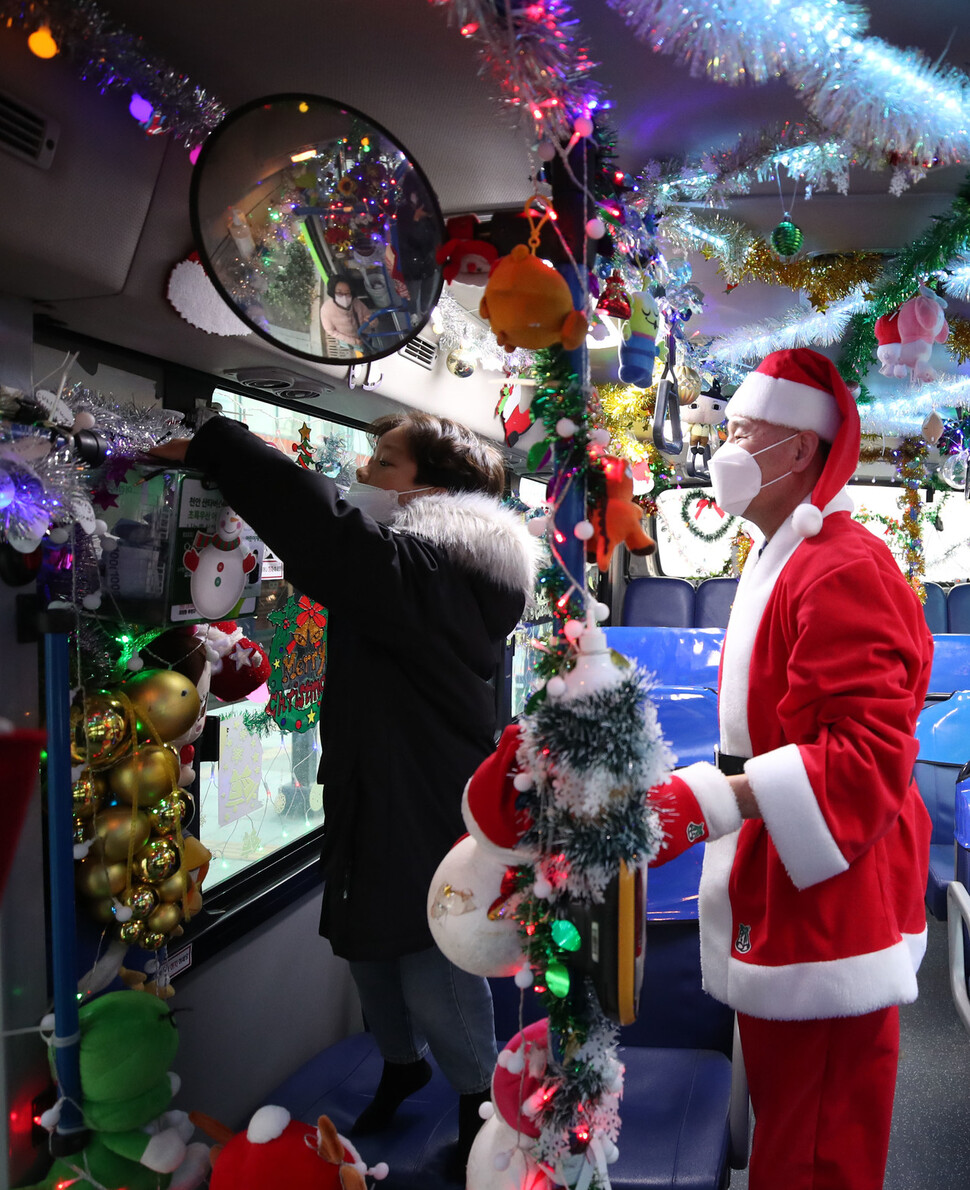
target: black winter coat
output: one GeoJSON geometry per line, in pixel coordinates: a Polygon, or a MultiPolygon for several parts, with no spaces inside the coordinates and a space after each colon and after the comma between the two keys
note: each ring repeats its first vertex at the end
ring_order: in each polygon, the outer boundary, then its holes
{"type": "Polygon", "coordinates": [[[287,580],[329,610],[327,674],[321,717],[321,780],[324,786],[325,835],[322,857],[325,885],[320,928],[337,954],[350,959],[383,959],[417,951],[433,945],[426,919],[427,890],[439,861],[464,831],[459,805],[465,781],[494,746],[494,694],[489,682],[504,643],[520,616],[535,578],[536,544],[517,517],[490,497],[476,493],[434,495],[412,499],[390,529],[343,501],[331,480],[302,468],[238,424],[218,417],[204,424],[190,445],[185,462],[213,478],[231,506],[284,561],[287,580]]]}

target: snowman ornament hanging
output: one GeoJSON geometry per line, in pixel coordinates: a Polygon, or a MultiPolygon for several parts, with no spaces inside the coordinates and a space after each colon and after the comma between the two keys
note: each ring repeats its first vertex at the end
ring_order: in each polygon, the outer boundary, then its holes
{"type": "Polygon", "coordinates": [[[226,618],[241,598],[249,575],[257,563],[257,555],[245,549],[241,542],[243,522],[230,508],[224,507],[220,513],[215,534],[197,533],[192,545],[183,556],[183,565],[191,573],[190,586],[191,599],[200,616],[210,622],[226,618]]]}

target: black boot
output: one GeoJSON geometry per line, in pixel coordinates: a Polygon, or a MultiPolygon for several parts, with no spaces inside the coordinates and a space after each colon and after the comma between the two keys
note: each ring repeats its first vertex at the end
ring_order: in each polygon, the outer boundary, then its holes
{"type": "Polygon", "coordinates": [[[426,1085],[432,1074],[431,1065],[423,1058],[411,1063],[394,1063],[385,1061],[380,1081],[373,1100],[358,1118],[350,1130],[349,1136],[368,1135],[382,1130],[387,1127],[400,1104],[408,1097],[426,1085]]]}
{"type": "Polygon", "coordinates": [[[471,1147],[483,1121],[479,1114],[479,1107],[490,1099],[490,1090],[486,1089],[481,1092],[459,1095],[459,1120],[458,1141],[448,1164],[448,1173],[451,1178],[464,1182],[466,1168],[471,1147]]]}

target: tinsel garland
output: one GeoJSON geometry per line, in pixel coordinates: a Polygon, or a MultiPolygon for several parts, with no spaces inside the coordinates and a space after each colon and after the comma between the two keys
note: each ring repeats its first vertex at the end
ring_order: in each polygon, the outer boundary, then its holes
{"type": "Polygon", "coordinates": [[[926,594],[923,582],[924,568],[924,558],[920,516],[922,506],[919,489],[926,482],[926,443],[919,437],[905,438],[893,454],[897,464],[897,471],[904,487],[899,498],[902,525],[906,538],[905,560],[907,580],[919,597],[925,603],[926,594]]]}
{"type": "Polygon", "coordinates": [[[43,24],[48,25],[61,52],[72,61],[82,79],[92,82],[102,92],[119,89],[139,95],[151,104],[154,114],[147,131],[154,133],[171,132],[187,146],[200,145],[225,115],[225,108],[202,88],[152,54],[142,38],[133,34],[103,11],[91,0],[0,0],[0,22],[30,32],[43,24]]]}
{"type": "Polygon", "coordinates": [[[877,279],[884,264],[884,257],[875,253],[856,253],[808,258],[783,261],[773,254],[766,241],[759,238],[754,241],[743,263],[738,282],[749,280],[785,286],[793,290],[805,290],[813,308],[824,310],[829,302],[845,298],[860,285],[870,285],[877,279]]]}
{"type": "Polygon", "coordinates": [[[958,364],[963,364],[970,356],[970,321],[959,317],[947,319],[950,332],[946,344],[946,348],[949,353],[954,356],[958,364]]]}
{"type": "Polygon", "coordinates": [[[868,300],[864,289],[860,287],[822,311],[814,310],[810,312],[799,306],[790,309],[780,316],[740,327],[714,340],[709,348],[713,359],[726,362],[759,361],[772,352],[805,346],[822,347],[841,341],[852,315],[865,309],[868,300]]]}
{"type": "Polygon", "coordinates": [[[947,214],[935,218],[932,227],[914,242],[893,257],[875,291],[873,300],[868,309],[853,316],[838,364],[841,373],[848,383],[861,385],[861,400],[870,399],[862,381],[875,361],[876,340],[874,329],[877,319],[899,307],[903,302],[917,293],[921,280],[945,271],[948,262],[960,256],[970,241],[970,181],[965,179],[947,214]]]}
{"type": "Polygon", "coordinates": [[[960,70],[933,65],[920,52],[898,50],[879,39],[862,37],[868,20],[862,7],[836,0],[821,0],[785,5],[763,0],[607,0],[651,49],[673,55],[695,75],[737,85],[785,77],[816,120],[840,137],[905,169],[963,161],[970,155],[970,124],[967,119],[967,78],[960,70]]]}
{"type": "Polygon", "coordinates": [[[438,344],[441,353],[446,355],[453,350],[459,349],[477,357],[484,369],[501,372],[508,370],[515,373],[521,372],[530,366],[534,354],[520,347],[507,354],[500,348],[490,328],[473,314],[464,308],[446,289],[442,291],[432,319],[432,330],[440,325],[438,344]]]}
{"type": "Polygon", "coordinates": [[[433,5],[447,9],[449,19],[477,48],[482,62],[480,73],[492,80],[502,101],[517,114],[524,111],[534,123],[536,133],[556,143],[571,136],[575,118],[595,106],[602,91],[590,74],[595,64],[579,37],[578,22],[571,17],[569,6],[561,0],[546,0],[541,4],[494,4],[484,0],[429,0],[433,5]]]}
{"type": "Polygon", "coordinates": [[[534,1156],[574,1183],[568,1172],[571,1162],[585,1161],[586,1143],[577,1145],[577,1138],[597,1135],[614,1143],[619,1129],[618,1098],[621,1070],[614,1058],[615,1034],[586,981],[569,971],[568,956],[555,935],[569,919],[573,904],[599,902],[623,862],[631,867],[647,862],[661,845],[662,828],[656,811],[645,802],[644,792],[664,779],[674,761],[661,734],[649,693],[651,680],[642,669],[617,669],[612,685],[572,697],[546,687],[545,696],[523,717],[517,761],[533,783],[521,798],[534,823],[522,842],[539,854],[533,865],[521,873],[521,898],[515,911],[526,953],[561,1053],[546,1079],[549,1095],[538,1118],[541,1131],[534,1156]]]}

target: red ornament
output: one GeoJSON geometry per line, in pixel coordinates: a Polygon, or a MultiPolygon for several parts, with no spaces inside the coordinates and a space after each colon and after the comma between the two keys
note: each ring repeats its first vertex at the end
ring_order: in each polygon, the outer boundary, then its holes
{"type": "Polygon", "coordinates": [[[614,272],[606,281],[603,293],[596,305],[597,311],[608,314],[623,320],[629,319],[631,314],[631,306],[629,297],[623,287],[622,277],[618,272],[614,272]]]}

